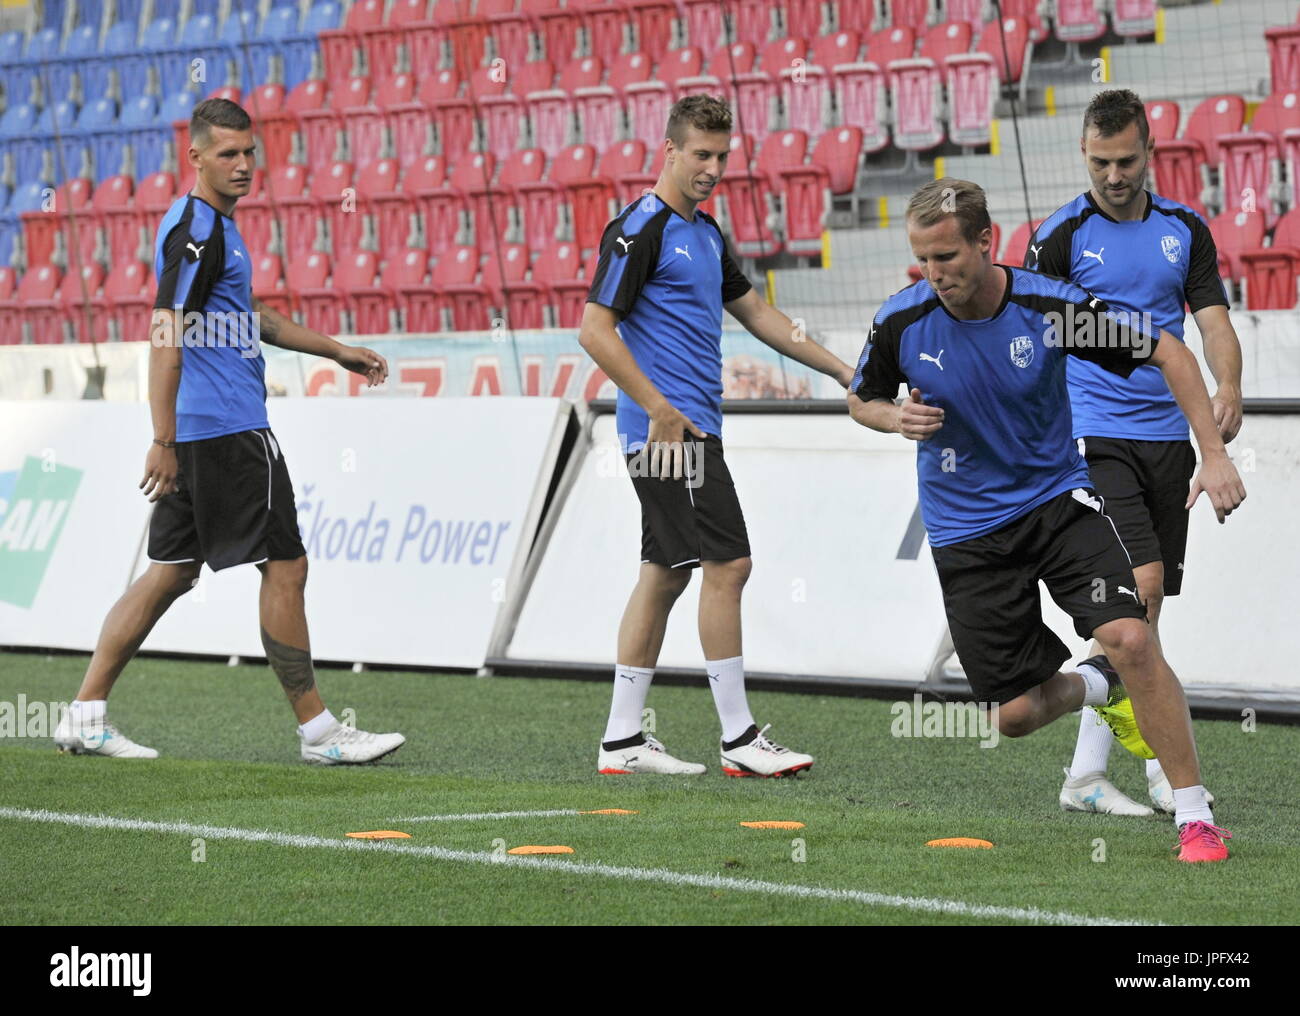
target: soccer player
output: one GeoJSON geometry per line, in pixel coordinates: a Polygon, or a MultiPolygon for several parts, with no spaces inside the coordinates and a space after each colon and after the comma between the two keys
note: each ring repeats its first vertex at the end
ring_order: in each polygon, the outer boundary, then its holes
{"type": "Polygon", "coordinates": [[[1127,748],[1157,752],[1174,788],[1181,861],[1225,860],[1227,832],[1216,826],[1201,781],[1188,709],[1180,686],[1146,620],[1127,554],[1089,484],[1087,467],[1072,438],[1065,360],[1079,356],[1123,377],[1145,362],[1159,368],[1196,434],[1203,461],[1187,501],[1206,491],[1221,522],[1246,496],[1225,450],[1195,358],[1167,332],[1148,333],[1137,318],[1118,323],[1104,302],[1072,283],[991,262],[992,230],[983,191],[974,183],[946,178],[926,184],[910,199],[907,217],[909,239],[924,279],[890,298],[877,314],[847,399],[856,422],[917,441],[920,500],[955,647],[977,698],[997,705],[998,729],[1007,736],[1021,736],[1087,704],[1115,723],[1127,748]],[[1039,580],[1074,621],[1079,637],[1097,639],[1110,665],[1060,673],[1069,651],[1040,618],[1039,580]],[[910,390],[901,406],[894,403],[900,383],[910,390]]]}
{"type": "MultiPolygon", "coordinates": [[[[1206,360],[1219,386],[1212,400],[1215,421],[1225,444],[1232,440],[1241,426],[1241,352],[1219,276],[1215,243],[1205,223],[1195,211],[1145,190],[1147,170],[1154,147],[1141,98],[1126,89],[1097,93],[1085,112],[1080,146],[1092,188],[1055,212],[1040,226],[1026,255],[1024,267],[1073,281],[1117,309],[1151,313],[1153,323],[1182,340],[1185,304],[1190,308],[1202,336],[1206,360]]],[[[1138,591],[1156,640],[1163,599],[1180,593],[1188,525],[1187,488],[1196,464],[1186,421],[1157,368],[1141,366],[1125,379],[1080,358],[1070,358],[1067,369],[1076,440],[1086,458],[1092,483],[1131,558],[1138,591]]],[[[1083,709],[1074,757],[1058,799],[1063,809],[1149,816],[1153,810],[1128,798],[1105,778],[1113,737],[1090,707],[1083,709]]],[[[1150,798],[1163,812],[1175,811],[1172,790],[1157,758],[1145,762],[1150,798]]],[[[1094,643],[1089,656],[1102,652],[1094,643]]]]}
{"type": "Polygon", "coordinates": [[[641,570],[620,624],[611,710],[598,753],[598,770],[603,773],[700,774],[706,766],[677,760],[642,730],[642,713],[671,609],[697,567],[703,572],[698,625],[709,682],[721,724],[721,767],[729,776],[788,776],[813,766],[814,758],[776,745],[754,721],[746,698],[741,637],[741,594],[751,570],[750,548],[742,511],[724,458],[722,438],[721,319],[724,308],[764,344],[847,385],[853,369],[816,343],[805,339],[789,318],[759,296],[731,258],[717,221],[696,207],[713,193],[727,165],[732,117],[727,104],[711,96],[689,96],[672,106],[666,131],[664,168],[653,190],[628,206],[606,227],[580,330],[580,343],[619,388],[616,422],[642,512],[641,570]]]}
{"type": "Polygon", "coordinates": [[[259,603],[262,644],[298,720],[302,759],[321,764],[365,763],[395,751],[406,741],[400,733],[372,734],[339,724],[323,703],[315,681],[304,608],[307,560],[298,530],[292,485],[281,449],[269,428],[265,404],[264,365],[253,326],[260,319],[260,338],[283,348],[329,357],[376,385],[387,377],[387,362],[372,350],[341,345],[331,338],[294,323],[251,296],[251,264],[233,216],[237,199],[248,192],[254,167],[255,143],[248,114],[232,101],[211,98],[194,106],[187,157],[198,175],[194,189],[171,206],[158,229],[155,258],[158,287],[149,364],[149,392],[154,434],[140,487],[154,504],[147,551],[152,563],[110,610],[78,694],[56,729],[54,740],[60,751],[125,758],[157,758],[158,752],[127,739],[106,717],[106,700],[117,678],[169,606],[197,582],[203,562],[215,571],[254,563],[262,574],[259,603]]]}

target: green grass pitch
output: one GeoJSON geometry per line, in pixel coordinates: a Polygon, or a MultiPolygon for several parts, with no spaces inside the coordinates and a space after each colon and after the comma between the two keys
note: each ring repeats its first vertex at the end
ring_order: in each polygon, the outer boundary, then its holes
{"type": "MultiPolygon", "coordinates": [[[[318,682],[334,714],[350,708],[362,729],[404,731],[408,745],[375,767],[316,768],[300,762],[292,717],[268,669],[148,658],[133,662],[113,695],[111,716],[127,735],[160,751],[158,762],[58,756],[49,738],[0,738],[0,808],[177,824],[169,829],[108,829],[0,815],[0,924],[414,924],[429,923],[646,924],[892,924],[1066,922],[1079,918],[1187,924],[1291,924],[1300,887],[1300,829],[1293,780],[1300,728],[1261,723],[1253,733],[1225,720],[1195,723],[1207,785],[1217,794],[1216,820],[1234,832],[1227,864],[1188,866],[1174,861],[1172,821],[1061,813],[1056,800],[1078,722],[1071,716],[1028,738],[982,749],[975,739],[894,739],[889,701],[752,691],[754,714],[778,741],[818,756],[812,774],[797,780],[732,780],[719,773],[715,713],[705,687],[659,687],[650,693],[658,734],[677,755],[709,765],[704,777],[615,777],[596,774],[595,755],[609,701],[606,683],[381,672],[321,671],[318,682]],[[412,823],[411,817],[488,812],[626,808],[638,813],[412,823]],[[521,844],[568,845],[575,852],[541,866],[490,863],[481,856],[521,844]],[[348,831],[408,831],[401,848],[331,849],[348,831]],[[992,840],[993,850],[938,850],[925,841],[952,835],[992,840]],[[804,822],[797,831],[742,828],[754,819],[804,822]],[[198,824],[234,832],[205,837],[200,861],[193,842],[198,824]],[[247,842],[249,830],[317,839],[247,842]],[[848,898],[787,887],[879,894],[848,898]],[[923,899],[964,904],[945,913],[923,899]]],[[[66,701],[75,694],[87,658],[0,652],[0,703],[66,701]]],[[[1142,763],[1116,748],[1111,778],[1135,799],[1146,800],[1142,763]]]]}

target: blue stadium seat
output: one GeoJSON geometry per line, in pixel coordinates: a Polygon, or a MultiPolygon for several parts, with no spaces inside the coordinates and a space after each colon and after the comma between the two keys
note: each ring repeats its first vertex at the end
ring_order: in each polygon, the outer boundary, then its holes
{"type": "Polygon", "coordinates": [[[19,31],[10,31],[0,34],[0,64],[16,63],[21,57],[25,35],[19,31]]]}
{"type": "Polygon", "coordinates": [[[38,118],[35,128],[38,133],[52,133],[56,127],[61,131],[66,131],[75,127],[78,110],[75,104],[67,100],[61,100],[45,107],[38,118]]]}
{"type": "Polygon", "coordinates": [[[158,104],[152,96],[146,95],[138,95],[124,104],[119,119],[119,125],[124,128],[129,128],[145,126],[155,126],[158,121],[158,104]]]}
{"type": "Polygon", "coordinates": [[[58,55],[59,43],[59,32],[57,28],[50,27],[42,29],[33,35],[29,41],[24,57],[24,61],[31,61],[51,59],[58,55]]]}
{"type": "Polygon", "coordinates": [[[16,103],[11,105],[0,118],[0,137],[22,134],[34,130],[37,117],[37,112],[34,107],[26,103],[16,103]]]}
{"type": "Polygon", "coordinates": [[[298,11],[296,6],[278,6],[271,9],[264,20],[260,34],[264,37],[277,39],[289,37],[298,34],[298,11]]]}
{"type": "Polygon", "coordinates": [[[57,32],[61,30],[64,20],[65,6],[65,0],[45,0],[43,6],[43,29],[53,29],[57,32]]]}
{"type": "Polygon", "coordinates": [[[104,0],[78,0],[76,11],[76,22],[78,26],[92,26],[97,36],[103,13],[104,0]]]}
{"type": "Polygon", "coordinates": [[[88,96],[96,94],[96,90],[85,80],[84,73],[87,57],[98,52],[98,26],[83,25],[73,29],[65,41],[62,53],[59,58],[50,60],[43,70],[48,76],[47,99],[56,96],[66,96],[71,90],[74,76],[82,74],[83,95],[88,96]]]}
{"type": "Polygon", "coordinates": [[[110,97],[100,97],[89,102],[81,109],[77,117],[76,126],[80,129],[95,129],[115,124],[117,120],[117,102],[110,97]]]}
{"type": "Polygon", "coordinates": [[[174,16],[158,16],[147,26],[141,41],[141,49],[154,52],[171,48],[175,42],[177,33],[176,20],[174,16]]]}
{"type": "Polygon", "coordinates": [[[236,44],[246,41],[252,41],[257,37],[256,24],[256,16],[254,12],[247,10],[232,10],[221,28],[220,39],[223,43],[236,44]]]}
{"type": "MultiPolygon", "coordinates": [[[[166,126],[170,132],[172,123],[179,120],[189,120],[194,106],[198,100],[195,92],[191,90],[185,90],[168,96],[162,103],[158,115],[158,122],[166,126]]],[[[137,179],[142,178],[145,174],[137,173],[137,179]]]]}
{"type": "Polygon", "coordinates": [[[120,20],[110,27],[106,35],[102,51],[107,54],[115,54],[128,52],[135,48],[135,44],[138,28],[136,21],[126,20],[120,20]]]}
{"type": "Polygon", "coordinates": [[[94,25],[83,24],[73,29],[64,43],[62,54],[66,56],[79,56],[98,52],[98,22],[94,25]]]}
{"type": "Polygon", "coordinates": [[[194,60],[203,60],[206,77],[205,92],[217,87],[224,75],[224,62],[227,50],[217,40],[217,24],[215,15],[208,13],[199,13],[191,16],[181,29],[179,40],[176,45],[158,54],[158,64],[163,92],[168,91],[190,81],[194,60]]]}
{"type": "Polygon", "coordinates": [[[310,8],[303,25],[303,31],[308,34],[315,35],[320,32],[339,28],[342,24],[343,14],[341,4],[333,0],[321,0],[310,8]]]}
{"type": "MultiPolygon", "coordinates": [[[[124,21],[138,27],[144,5],[143,0],[117,0],[115,7],[115,17],[119,22],[124,21]]],[[[162,9],[166,6],[162,0],[157,0],[154,7],[154,16],[158,18],[167,12],[162,9]]],[[[173,15],[177,12],[173,11],[173,15]]]]}

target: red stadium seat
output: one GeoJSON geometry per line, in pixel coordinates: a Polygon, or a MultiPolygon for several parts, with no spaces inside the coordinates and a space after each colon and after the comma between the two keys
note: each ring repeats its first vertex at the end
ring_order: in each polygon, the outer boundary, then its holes
{"type": "Polygon", "coordinates": [[[706,73],[723,81],[729,81],[733,75],[745,74],[754,71],[757,54],[756,46],[751,42],[735,42],[728,46],[715,49],[708,61],[706,73]]]}
{"type": "Polygon", "coordinates": [[[775,118],[778,93],[776,82],[765,72],[759,71],[737,75],[731,82],[734,86],[733,107],[737,128],[752,136],[759,144],[776,127],[775,118]]]}
{"type": "Polygon", "coordinates": [[[625,5],[630,11],[640,49],[655,63],[661,62],[667,54],[673,25],[678,15],[677,4],[672,0],[629,0],[625,5]]]}
{"type": "Polygon", "coordinates": [[[475,284],[479,267],[478,249],[471,247],[458,247],[449,250],[438,260],[433,269],[431,284],[435,302],[439,308],[445,307],[449,310],[451,330],[486,330],[489,326],[487,296],[485,289],[475,284]]]}
{"type": "Polygon", "coordinates": [[[21,323],[21,309],[14,295],[17,287],[17,274],[15,269],[9,266],[0,266],[0,345],[20,344],[23,339],[21,323]]]}
{"type": "Polygon", "coordinates": [[[1243,268],[1246,294],[1246,310],[1293,309],[1297,303],[1297,278],[1300,274],[1300,209],[1294,209],[1280,219],[1276,228],[1271,246],[1241,251],[1239,256],[1243,268]]]}
{"type": "Polygon", "coordinates": [[[460,91],[462,82],[452,69],[444,69],[420,79],[414,100],[388,107],[387,118],[393,134],[395,155],[404,165],[410,165],[423,157],[433,132],[434,108],[443,101],[455,101],[460,91]]]}
{"type": "Polygon", "coordinates": [[[841,124],[861,129],[863,149],[870,154],[879,151],[889,145],[889,131],[886,125],[885,74],[877,64],[869,62],[837,66],[833,72],[833,85],[841,124]]]}
{"type": "Polygon", "coordinates": [[[923,37],[918,57],[932,59],[937,64],[942,65],[945,59],[950,56],[968,53],[971,47],[972,34],[970,25],[961,22],[949,21],[931,27],[923,37]]]}
{"type": "Polygon", "coordinates": [[[1275,186],[1279,191],[1281,186],[1280,155],[1274,134],[1251,132],[1223,136],[1217,139],[1222,159],[1219,169],[1221,199],[1220,206],[1223,211],[1257,209],[1265,213],[1267,227],[1271,228],[1278,219],[1279,212],[1274,199],[1275,186]]]}
{"type": "Polygon", "coordinates": [[[1264,33],[1268,49],[1271,74],[1271,92],[1275,93],[1300,89],[1300,25],[1292,25],[1266,28],[1264,33]]]}
{"type": "Polygon", "coordinates": [[[652,81],[644,83],[629,85],[626,91],[627,110],[632,137],[649,146],[658,145],[663,139],[669,113],[674,100],[671,85],[663,81],[652,81]]]}
{"type": "Polygon", "coordinates": [[[1220,275],[1226,279],[1241,280],[1245,274],[1241,257],[1242,251],[1257,250],[1263,246],[1265,231],[1264,213],[1257,211],[1227,211],[1213,218],[1209,224],[1219,255],[1220,275]]]}
{"type": "Polygon", "coordinates": [[[728,222],[736,251],[744,257],[764,257],[778,254],[783,247],[773,228],[772,187],[766,175],[751,169],[752,159],[745,159],[744,152],[753,150],[751,141],[743,135],[733,134],[728,172],[722,179],[717,189],[725,202],[728,222]]]}
{"type": "Polygon", "coordinates": [[[410,327],[406,294],[411,291],[423,288],[429,260],[427,252],[422,249],[409,248],[391,255],[381,274],[380,283],[388,310],[395,310],[400,321],[399,329],[409,331],[410,327]]]}
{"type": "Polygon", "coordinates": [[[841,0],[836,9],[837,27],[841,30],[848,30],[855,31],[862,35],[869,33],[875,26],[876,12],[876,0],[841,0]]]}
{"type": "Polygon", "coordinates": [[[683,0],[687,30],[687,37],[690,45],[705,53],[713,52],[723,44],[723,7],[715,0],[683,0]]]}
{"type": "Polygon", "coordinates": [[[749,42],[759,47],[770,38],[773,28],[773,17],[778,6],[775,0],[731,0],[731,10],[734,21],[733,26],[734,38],[742,42],[749,42]]]}
{"type": "Polygon", "coordinates": [[[623,49],[623,30],[630,20],[630,15],[617,4],[604,0],[570,0],[569,7],[576,9],[586,33],[590,53],[606,65],[611,65],[620,59],[623,49]]]}
{"type": "Polygon", "coordinates": [[[1043,16],[1044,6],[1040,0],[1002,0],[1001,7],[1004,19],[1015,18],[1022,20],[1027,24],[1030,39],[1035,43],[1042,43],[1048,36],[1049,32],[1043,16]]]}
{"type": "Polygon", "coordinates": [[[859,32],[852,30],[843,30],[815,40],[812,49],[811,64],[829,70],[841,64],[850,64],[856,62],[861,48],[859,32]]]}
{"type": "Polygon", "coordinates": [[[291,316],[291,308],[289,298],[285,288],[281,259],[274,254],[264,253],[254,257],[252,269],[252,291],[255,298],[261,301],[274,310],[286,316],[291,316]]]}
{"type": "Polygon", "coordinates": [[[107,178],[98,185],[92,200],[92,207],[107,233],[111,258],[114,263],[136,257],[141,238],[141,229],[147,226],[144,214],[133,200],[133,179],[125,175],[115,175],[107,178]]]}
{"type": "Polygon", "coordinates": [[[1201,198],[1204,182],[1201,168],[1205,162],[1205,154],[1200,142],[1180,139],[1167,141],[1157,141],[1151,167],[1152,174],[1151,181],[1153,191],[1191,208],[1203,216],[1207,214],[1201,198]]]}
{"type": "Polygon", "coordinates": [[[855,191],[863,150],[863,133],[860,128],[844,126],[830,130],[823,134],[817,143],[812,154],[812,163],[827,170],[831,193],[835,195],[851,194],[855,191]]]}
{"type": "MultiPolygon", "coordinates": [[[[539,255],[532,268],[532,283],[543,288],[547,305],[551,308],[555,327],[577,328],[580,324],[591,281],[579,277],[581,261],[577,247],[569,242],[549,246],[539,255]]],[[[507,287],[508,299],[516,287],[507,287]]]]}
{"type": "Polygon", "coordinates": [[[1033,42],[1027,22],[1021,18],[1005,18],[1000,27],[996,20],[988,23],[980,37],[975,52],[985,53],[992,57],[1000,81],[1007,85],[1019,84],[1022,98],[1027,88],[1029,69],[1032,59],[1033,42]]]}
{"type": "Polygon", "coordinates": [[[62,342],[62,307],[56,297],[62,278],[59,269],[49,264],[35,264],[24,274],[17,288],[17,303],[21,310],[22,322],[30,332],[30,341],[37,344],[46,344],[62,342]]]}
{"type": "Polygon", "coordinates": [[[769,185],[777,195],[783,192],[784,184],[781,175],[782,171],[804,166],[807,152],[809,138],[806,133],[800,130],[783,130],[772,133],[761,146],[757,162],[757,171],[767,176],[769,185]]]}
{"type": "Polygon", "coordinates": [[[521,66],[526,60],[528,55],[530,26],[529,18],[516,10],[516,0],[480,0],[476,12],[479,17],[487,19],[489,36],[493,40],[496,56],[504,60],[507,67],[521,66]]]}
{"type": "MultiPolygon", "coordinates": [[[[381,287],[375,285],[378,268],[378,258],[372,251],[357,250],[336,262],[332,286],[342,292],[345,306],[351,318],[353,334],[382,334],[392,330],[390,315],[395,309],[395,296],[381,287]]],[[[423,252],[416,252],[422,260],[423,252]]]]}
{"type": "Polygon", "coordinates": [[[1158,142],[1174,139],[1177,135],[1180,119],[1180,109],[1177,103],[1171,100],[1155,100],[1144,104],[1149,127],[1151,134],[1158,142]]]}
{"type": "Polygon", "coordinates": [[[1114,31],[1122,37],[1143,37],[1153,35],[1155,31],[1156,10],[1157,6],[1156,0],[1112,0],[1113,4],[1112,18],[1114,31]]]}
{"type": "Polygon", "coordinates": [[[153,306],[156,294],[156,285],[153,272],[142,262],[134,259],[116,263],[105,280],[100,310],[113,324],[120,341],[149,341],[153,306]]]}
{"type": "Polygon", "coordinates": [[[60,313],[71,329],[72,341],[82,343],[108,340],[108,331],[106,319],[96,304],[100,301],[100,291],[105,275],[103,267],[97,262],[92,261],[83,264],[79,272],[69,271],[59,288],[60,313]]]}
{"type": "Polygon", "coordinates": [[[411,197],[418,219],[424,223],[429,249],[436,257],[455,243],[460,227],[460,213],[463,203],[461,196],[449,187],[445,174],[445,161],[439,156],[427,156],[407,171],[402,181],[402,191],[411,197]]]}
{"type": "Polygon", "coordinates": [[[964,23],[971,29],[972,33],[978,34],[984,27],[983,21],[984,9],[988,6],[984,0],[946,0],[944,7],[944,15],[948,21],[964,23]]]}
{"type": "Polygon", "coordinates": [[[1054,33],[1057,39],[1071,43],[1088,42],[1102,37],[1107,31],[1106,16],[1096,0],[1056,0],[1054,27],[1054,33]]]}
{"type": "Polygon", "coordinates": [[[580,26],[578,14],[573,8],[562,8],[559,0],[522,0],[522,9],[533,14],[539,24],[543,45],[542,50],[550,61],[565,63],[574,56],[580,26]]]}
{"type": "Polygon", "coordinates": [[[780,94],[783,107],[786,111],[786,121],[788,128],[802,131],[814,142],[824,133],[826,116],[825,102],[829,94],[829,73],[822,68],[815,66],[805,66],[797,69],[784,69],[780,75],[780,94]]]}
{"type": "Polygon", "coordinates": [[[907,28],[918,34],[926,28],[930,5],[928,0],[888,0],[886,5],[888,25],[895,28],[907,28]]]}
{"type": "Polygon", "coordinates": [[[339,87],[352,75],[357,51],[362,41],[362,31],[379,27],[382,23],[385,4],[384,0],[357,0],[350,6],[343,28],[319,32],[320,48],[325,77],[332,89],[339,87]]]}
{"type": "Polygon", "coordinates": [[[302,308],[304,322],[307,327],[329,334],[337,334],[342,331],[342,313],[345,303],[343,294],[333,286],[327,285],[330,274],[330,259],[320,252],[312,251],[301,257],[291,258],[288,263],[288,286],[302,308]]]}
{"type": "Polygon", "coordinates": [[[945,61],[944,70],[949,98],[949,137],[955,143],[963,145],[983,146],[991,143],[991,126],[998,93],[998,75],[993,58],[984,53],[971,53],[951,56],[945,61]]]}
{"type": "Polygon", "coordinates": [[[1245,114],[1245,103],[1241,96],[1233,94],[1212,95],[1201,101],[1191,113],[1182,139],[1199,142],[1209,165],[1217,166],[1221,160],[1217,140],[1220,136],[1240,132],[1243,126],[1245,114]]]}
{"type": "Polygon", "coordinates": [[[896,60],[911,59],[915,53],[915,34],[912,29],[905,27],[896,27],[873,33],[867,40],[866,45],[865,60],[884,68],[896,60]]]}
{"type": "Polygon", "coordinates": [[[895,61],[890,64],[887,72],[895,118],[894,145],[900,149],[911,152],[926,151],[941,145],[946,137],[940,117],[940,72],[931,60],[918,59],[895,61]]]}
{"type": "Polygon", "coordinates": [[[813,39],[820,35],[824,26],[822,6],[820,0],[785,0],[783,7],[786,31],[792,36],[807,39],[813,39]]]}
{"type": "Polygon", "coordinates": [[[791,36],[777,39],[767,43],[760,49],[756,68],[763,71],[774,78],[783,70],[793,67],[796,61],[806,61],[808,50],[807,44],[803,38],[791,36]]]}

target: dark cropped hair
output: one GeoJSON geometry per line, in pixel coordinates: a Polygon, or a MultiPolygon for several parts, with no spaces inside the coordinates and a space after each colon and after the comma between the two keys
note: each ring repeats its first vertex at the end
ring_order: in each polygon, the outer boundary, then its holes
{"type": "Polygon", "coordinates": [[[234,130],[247,130],[251,128],[252,122],[247,112],[236,103],[224,98],[210,98],[199,103],[193,108],[190,124],[190,136],[193,144],[204,146],[211,141],[211,127],[221,127],[234,130]]]}
{"type": "Polygon", "coordinates": [[[1141,144],[1146,145],[1149,135],[1149,127],[1143,102],[1137,94],[1128,89],[1114,89],[1098,93],[1089,104],[1085,112],[1082,134],[1086,137],[1089,127],[1095,127],[1102,138],[1110,137],[1123,131],[1132,123],[1137,122],[1141,144]]]}
{"type": "Polygon", "coordinates": [[[716,96],[697,94],[679,99],[671,109],[665,134],[679,148],[685,141],[685,129],[688,124],[705,133],[730,132],[732,127],[732,115],[728,104],[716,96]]]}

